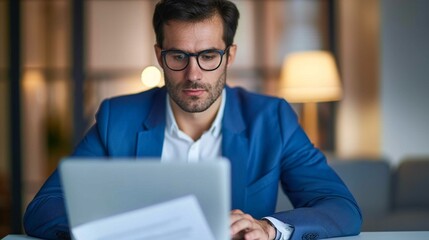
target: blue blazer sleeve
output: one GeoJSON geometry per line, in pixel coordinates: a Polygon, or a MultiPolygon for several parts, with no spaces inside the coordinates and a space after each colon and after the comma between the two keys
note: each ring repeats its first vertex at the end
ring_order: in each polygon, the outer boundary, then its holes
{"type": "MultiPolygon", "coordinates": [[[[341,180],[331,168],[327,164],[325,158],[318,150],[307,144],[299,144],[299,141],[294,141],[289,148],[299,147],[301,149],[291,156],[288,160],[283,162],[282,168],[281,179],[283,189],[288,196],[295,208],[292,210],[273,214],[272,216],[294,227],[292,239],[314,239],[341,236],[354,235],[359,234],[362,221],[361,213],[357,204],[348,190],[341,180]]],[[[293,139],[306,138],[302,130],[298,129],[293,135],[293,139]]]]}
{"type": "Polygon", "coordinates": [[[281,127],[283,147],[282,148],[281,169],[280,179],[283,189],[288,196],[295,208],[289,211],[276,213],[272,216],[294,227],[294,231],[292,235],[291,239],[314,239],[340,236],[355,235],[359,234],[362,221],[360,210],[355,200],[345,185],[342,181],[326,162],[326,158],[318,149],[313,146],[304,132],[298,124],[294,127],[290,127],[292,118],[290,108],[287,103],[283,101],[280,105],[280,109],[278,114],[281,127]]]}
{"type": "Polygon", "coordinates": [[[70,239],[69,228],[66,213],[63,197],[57,169],[48,179],[28,206],[24,216],[24,228],[27,235],[44,239],[70,239]]]}

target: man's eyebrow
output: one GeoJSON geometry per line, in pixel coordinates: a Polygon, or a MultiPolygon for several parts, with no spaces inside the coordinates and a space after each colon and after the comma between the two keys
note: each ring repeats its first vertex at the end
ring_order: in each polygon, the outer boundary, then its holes
{"type": "Polygon", "coordinates": [[[187,53],[199,53],[204,51],[213,50],[222,50],[224,49],[220,49],[213,47],[209,48],[203,49],[202,50],[195,52],[189,52],[185,50],[177,48],[162,49],[165,51],[181,51],[187,53]]]}
{"type": "Polygon", "coordinates": [[[168,49],[163,49],[163,51],[181,51],[186,52],[186,51],[176,48],[170,48],[168,49]]]}

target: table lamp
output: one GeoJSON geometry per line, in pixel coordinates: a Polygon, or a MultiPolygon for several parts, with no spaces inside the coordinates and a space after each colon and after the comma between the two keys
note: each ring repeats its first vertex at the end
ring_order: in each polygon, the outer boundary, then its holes
{"type": "Polygon", "coordinates": [[[280,96],[285,98],[289,103],[303,103],[303,107],[300,116],[300,121],[303,128],[315,146],[319,146],[317,102],[323,102],[340,100],[342,96],[341,84],[338,72],[333,55],[329,52],[325,51],[305,51],[303,52],[297,52],[289,54],[285,59],[282,66],[280,80],[280,88],[279,92],[280,96]]]}

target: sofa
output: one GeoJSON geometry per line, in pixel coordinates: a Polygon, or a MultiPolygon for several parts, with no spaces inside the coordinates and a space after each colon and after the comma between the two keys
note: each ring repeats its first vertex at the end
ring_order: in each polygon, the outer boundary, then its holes
{"type": "MultiPolygon", "coordinates": [[[[429,156],[427,157],[410,157],[402,160],[398,166],[393,166],[385,159],[330,159],[329,163],[341,178],[353,194],[361,209],[363,217],[362,231],[429,231],[429,156]]],[[[290,202],[280,188],[277,205],[277,211],[286,210],[293,208],[290,202]]]]}

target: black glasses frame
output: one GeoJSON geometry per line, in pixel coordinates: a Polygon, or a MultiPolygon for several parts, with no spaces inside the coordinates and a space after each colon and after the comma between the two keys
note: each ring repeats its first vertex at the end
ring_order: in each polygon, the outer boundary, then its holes
{"type": "Polygon", "coordinates": [[[181,71],[185,69],[186,69],[189,64],[190,60],[190,57],[196,57],[197,63],[200,68],[205,71],[213,71],[219,68],[222,63],[223,59],[223,56],[227,53],[228,53],[230,46],[224,49],[226,50],[214,49],[208,49],[195,53],[191,53],[180,50],[162,50],[161,53],[163,60],[163,61],[168,68],[173,71],[181,71]],[[209,52],[213,52],[213,51],[217,52],[220,54],[221,58],[219,63],[218,66],[212,69],[206,69],[201,66],[199,60],[199,56],[202,54],[209,52]],[[166,57],[167,53],[170,53],[173,52],[184,54],[187,58],[187,62],[185,66],[183,68],[179,69],[172,69],[168,64],[166,60],[166,57]]]}

